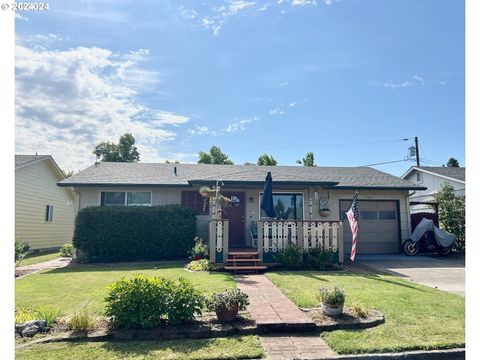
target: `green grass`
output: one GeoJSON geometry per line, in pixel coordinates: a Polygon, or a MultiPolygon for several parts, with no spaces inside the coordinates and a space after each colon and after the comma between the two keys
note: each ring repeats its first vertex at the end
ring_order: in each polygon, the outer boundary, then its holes
{"type": "Polygon", "coordinates": [[[191,273],[183,270],[184,262],[170,262],[156,265],[152,263],[111,265],[82,265],[39,272],[16,280],[15,303],[17,308],[33,308],[46,305],[53,305],[61,309],[61,313],[65,315],[70,313],[81,306],[86,305],[92,312],[103,313],[104,307],[103,300],[107,293],[107,286],[111,283],[124,277],[129,277],[135,274],[142,274],[148,276],[156,276],[176,279],[183,277],[191,281],[197,289],[206,294],[225,290],[225,288],[234,288],[235,284],[231,275],[226,273],[219,273],[199,272],[191,273]]]}
{"type": "Polygon", "coordinates": [[[47,261],[55,259],[60,257],[59,251],[57,250],[51,250],[53,251],[38,252],[27,254],[24,259],[20,262],[19,266],[23,266],[36,264],[47,261]]]}
{"type": "Polygon", "coordinates": [[[99,359],[103,360],[126,359],[144,360],[153,359],[163,359],[167,360],[178,359],[238,359],[259,358],[263,356],[263,351],[259,339],[254,336],[221,338],[209,339],[188,339],[164,341],[100,342],[56,343],[36,345],[15,351],[17,360],[47,360],[54,359],[59,360],[82,359],[89,360],[99,359]]]}
{"type": "Polygon", "coordinates": [[[331,348],[341,354],[384,352],[394,352],[418,349],[444,349],[464,346],[465,338],[465,314],[463,297],[423,286],[390,275],[311,272],[277,272],[266,275],[295,303],[301,307],[318,307],[319,303],[315,296],[319,288],[335,286],[343,288],[346,293],[346,307],[355,302],[364,304],[370,309],[383,311],[386,323],[372,329],[325,332],[321,335],[331,348]]]}

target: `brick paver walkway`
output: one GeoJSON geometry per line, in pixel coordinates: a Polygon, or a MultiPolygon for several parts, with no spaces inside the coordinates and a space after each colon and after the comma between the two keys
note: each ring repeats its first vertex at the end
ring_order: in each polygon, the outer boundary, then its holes
{"type": "Polygon", "coordinates": [[[268,279],[263,275],[239,275],[235,277],[238,288],[249,296],[249,302],[248,311],[256,322],[258,327],[288,328],[302,330],[315,328],[315,322],[300,310],[268,279]]]}
{"type": "Polygon", "coordinates": [[[318,334],[286,334],[284,335],[268,335],[260,336],[261,343],[267,355],[267,360],[277,360],[306,359],[325,359],[334,358],[336,355],[320,337],[318,334]]]}

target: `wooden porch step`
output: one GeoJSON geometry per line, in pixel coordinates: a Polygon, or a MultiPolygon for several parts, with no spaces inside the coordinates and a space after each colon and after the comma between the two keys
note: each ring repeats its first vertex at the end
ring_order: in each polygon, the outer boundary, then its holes
{"type": "Polygon", "coordinates": [[[266,270],[268,267],[264,265],[246,266],[232,266],[228,265],[223,267],[225,268],[223,269],[228,270],[250,270],[266,270]]]}
{"type": "Polygon", "coordinates": [[[258,256],[258,252],[228,252],[228,255],[235,256],[241,256],[239,255],[244,256],[242,255],[249,256],[258,256]]]}
{"type": "Polygon", "coordinates": [[[230,258],[226,260],[228,261],[226,262],[260,262],[261,260],[257,258],[249,258],[251,259],[245,258],[230,258]]]}

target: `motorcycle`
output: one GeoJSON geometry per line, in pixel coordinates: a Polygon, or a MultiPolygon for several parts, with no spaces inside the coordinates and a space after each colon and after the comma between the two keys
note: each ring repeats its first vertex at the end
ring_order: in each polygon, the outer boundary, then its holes
{"type": "Polygon", "coordinates": [[[455,241],[455,236],[435,226],[432,220],[423,218],[413,232],[410,239],[404,241],[402,248],[405,255],[410,256],[416,255],[420,252],[422,253],[435,252],[443,256],[448,255],[455,241]]]}

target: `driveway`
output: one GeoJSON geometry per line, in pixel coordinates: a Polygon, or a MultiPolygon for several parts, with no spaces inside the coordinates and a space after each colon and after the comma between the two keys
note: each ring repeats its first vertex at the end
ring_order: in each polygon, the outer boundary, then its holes
{"type": "Polygon", "coordinates": [[[357,257],[357,262],[372,268],[378,271],[387,273],[409,279],[417,283],[460,295],[465,296],[465,261],[463,257],[452,256],[446,257],[441,257],[433,255],[408,257],[404,255],[364,255],[357,257]]]}

